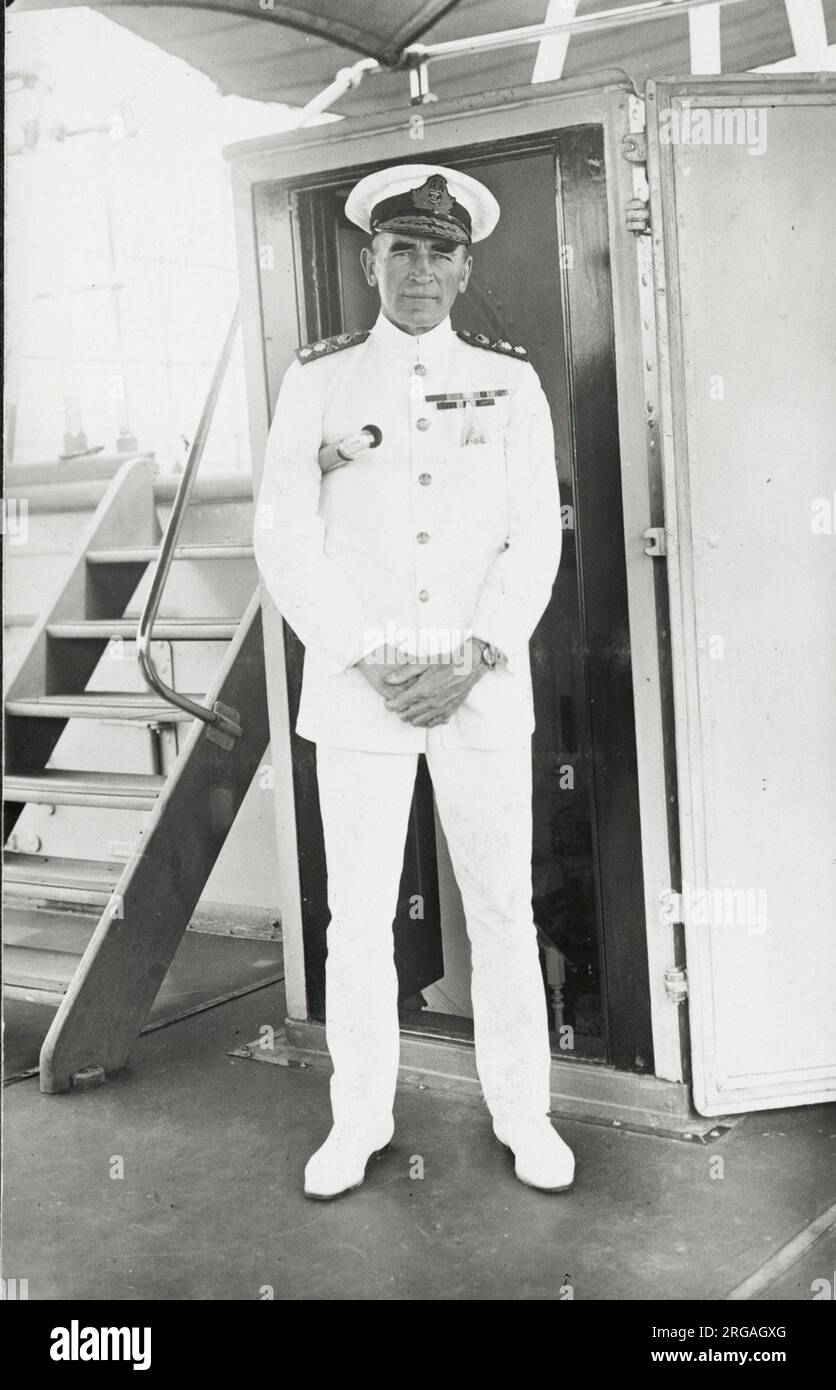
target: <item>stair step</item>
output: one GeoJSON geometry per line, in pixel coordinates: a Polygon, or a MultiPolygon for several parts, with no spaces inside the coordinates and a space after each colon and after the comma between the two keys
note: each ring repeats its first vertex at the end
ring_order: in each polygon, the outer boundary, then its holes
{"type": "MultiPolygon", "coordinates": [[[[183,545],[175,548],[173,559],[178,560],[254,559],[254,546],[247,544],[227,544],[183,545]]],[[[90,550],[87,554],[87,561],[92,564],[145,563],[154,561],[159,557],[160,546],[148,547],[128,547],[120,549],[100,549],[90,550]]]]}
{"type": "Polygon", "coordinates": [[[98,923],[98,915],[59,912],[21,905],[6,905],[3,916],[3,992],[8,997],[54,1005],[60,1004],[98,923]]]}
{"type": "MultiPolygon", "coordinates": [[[[44,695],[6,700],[6,715],[33,718],[115,720],[147,724],[185,722],[193,719],[189,713],[171,705],[149,692],[87,691],[68,695],[44,695]]],[[[191,700],[202,701],[202,695],[190,695],[191,700]]]]}
{"type": "Polygon", "coordinates": [[[115,773],[77,770],[47,769],[36,773],[8,773],[4,782],[4,800],[15,802],[108,807],[123,809],[147,810],[153,808],[166,780],[163,775],[115,773]]]}
{"type": "Polygon", "coordinates": [[[123,861],[102,861],[26,854],[14,851],[6,851],[3,860],[5,894],[11,897],[58,902],[69,902],[102,907],[107,905],[125,866],[123,861]]]}
{"type": "MultiPolygon", "coordinates": [[[[235,619],[219,619],[199,618],[195,619],[160,619],[155,623],[153,635],[155,640],[178,641],[190,640],[217,641],[231,640],[237,631],[238,623],[235,619]]],[[[115,618],[111,619],[86,619],[48,624],[47,632],[50,637],[64,639],[96,639],[106,641],[114,637],[120,637],[132,641],[136,639],[138,619],[115,618]]]]}
{"type": "Polygon", "coordinates": [[[25,947],[29,949],[45,949],[80,957],[84,952],[99,921],[99,914],[59,911],[22,903],[6,905],[3,915],[3,940],[6,947],[25,947]]]}
{"type": "Polygon", "coordinates": [[[26,947],[6,946],[3,953],[3,992],[8,997],[50,1003],[61,1003],[78,966],[79,959],[78,955],[26,947]]]}

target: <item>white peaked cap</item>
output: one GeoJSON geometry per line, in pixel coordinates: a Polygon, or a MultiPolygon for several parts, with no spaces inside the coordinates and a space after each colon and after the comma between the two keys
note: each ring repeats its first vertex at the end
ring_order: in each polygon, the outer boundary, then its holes
{"type": "Polygon", "coordinates": [[[435,235],[466,243],[481,241],[493,231],[499,219],[500,207],[495,197],[485,185],[465,173],[442,166],[414,163],[392,166],[375,172],[360,180],[351,191],[345,209],[349,219],[369,234],[374,230],[399,230],[417,235],[435,235]]]}

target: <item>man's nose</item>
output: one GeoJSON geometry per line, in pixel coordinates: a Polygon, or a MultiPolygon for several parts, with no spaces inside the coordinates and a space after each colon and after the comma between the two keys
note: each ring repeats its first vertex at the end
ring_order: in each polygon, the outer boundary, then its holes
{"type": "Polygon", "coordinates": [[[432,273],[432,265],[428,251],[415,251],[412,257],[410,271],[412,278],[419,278],[423,279],[430,278],[432,273]]]}

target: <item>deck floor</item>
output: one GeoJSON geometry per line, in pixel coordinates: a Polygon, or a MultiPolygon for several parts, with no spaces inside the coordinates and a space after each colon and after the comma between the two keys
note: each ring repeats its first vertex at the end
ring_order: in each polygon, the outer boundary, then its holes
{"type": "MultiPolygon", "coordinates": [[[[98,1090],[71,1096],[43,1097],[32,1079],[5,1090],[4,1276],[29,1279],[29,1299],[259,1300],[268,1285],[277,1300],[551,1300],[570,1282],[577,1300],[720,1300],[833,1202],[831,1166],[836,1117],[831,1106],[749,1115],[712,1148],[571,1122],[558,1126],[578,1155],[577,1185],[569,1195],[549,1196],[526,1189],[514,1179],[509,1156],[494,1142],[482,1104],[406,1089],[398,1093],[394,1146],[371,1166],[364,1188],[332,1204],[310,1203],[300,1192],[303,1163],[329,1129],[327,1078],[320,1072],[256,1064],[228,1053],[284,1018],[282,985],[273,985],[140,1038],[131,1068],[98,1090]],[[723,1159],[723,1175],[712,1177],[712,1157],[723,1159]],[[125,1176],[110,1176],[121,1156],[125,1176]]],[[[836,1239],[826,1235],[759,1297],[810,1301],[813,1279],[834,1277],[836,1239]]]]}

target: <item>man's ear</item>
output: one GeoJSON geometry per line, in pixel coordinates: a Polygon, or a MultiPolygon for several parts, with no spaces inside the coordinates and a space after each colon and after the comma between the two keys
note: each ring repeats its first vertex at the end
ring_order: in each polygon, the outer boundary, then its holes
{"type": "Polygon", "coordinates": [[[368,285],[372,287],[376,286],[376,276],[374,266],[374,262],[375,258],[373,249],[369,246],[364,246],[361,250],[360,257],[361,263],[368,285]]]}
{"type": "Polygon", "coordinates": [[[466,290],[471,274],[473,263],[472,255],[468,255],[464,262],[459,287],[460,294],[466,290]]]}

